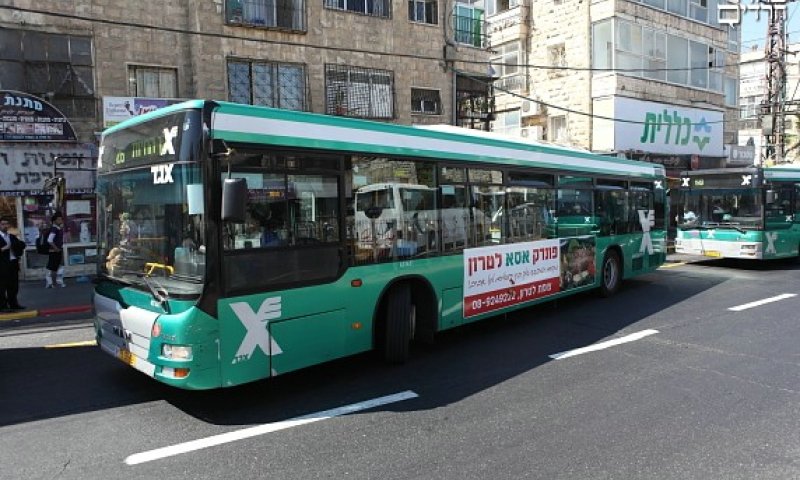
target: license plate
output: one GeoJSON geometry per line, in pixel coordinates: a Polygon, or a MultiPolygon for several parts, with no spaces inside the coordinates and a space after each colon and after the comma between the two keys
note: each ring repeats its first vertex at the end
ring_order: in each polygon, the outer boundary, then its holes
{"type": "Polygon", "coordinates": [[[708,257],[715,257],[717,258],[722,256],[720,251],[706,250],[705,252],[704,250],[704,255],[708,257]]]}
{"type": "Polygon", "coordinates": [[[125,349],[120,349],[117,355],[117,357],[125,363],[132,366],[135,364],[135,360],[136,358],[129,350],[125,349]]]}

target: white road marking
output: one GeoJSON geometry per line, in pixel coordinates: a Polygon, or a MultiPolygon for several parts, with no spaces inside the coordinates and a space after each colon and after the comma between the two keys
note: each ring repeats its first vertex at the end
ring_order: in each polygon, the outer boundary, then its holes
{"type": "Polygon", "coordinates": [[[786,293],[771,297],[762,300],[756,301],[741,305],[733,307],[728,308],[728,310],[737,312],[762,305],[778,301],[789,298],[795,297],[798,294],[790,294],[786,293]]]}
{"type": "Polygon", "coordinates": [[[549,355],[549,357],[555,360],[559,360],[582,354],[596,351],[612,347],[618,345],[635,341],[660,332],[657,330],[649,329],[615,339],[602,342],[589,346],[549,355]]]}
{"type": "Polygon", "coordinates": [[[135,465],[232,442],[307,424],[340,416],[375,407],[419,397],[414,391],[406,391],[395,394],[377,398],[324,411],[313,413],[284,421],[265,424],[174,445],[131,455],[126,458],[124,462],[129,465],[135,465]]]}

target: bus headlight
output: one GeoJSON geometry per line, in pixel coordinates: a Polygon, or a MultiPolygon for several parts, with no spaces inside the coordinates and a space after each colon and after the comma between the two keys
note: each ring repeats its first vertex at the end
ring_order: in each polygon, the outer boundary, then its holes
{"type": "Polygon", "coordinates": [[[190,360],[192,357],[192,347],[185,345],[180,345],[162,344],[162,357],[173,360],[190,360]]]}

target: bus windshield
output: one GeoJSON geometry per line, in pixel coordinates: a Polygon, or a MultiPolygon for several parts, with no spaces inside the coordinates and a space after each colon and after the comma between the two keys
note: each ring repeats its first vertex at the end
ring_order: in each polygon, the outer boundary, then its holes
{"type": "Polygon", "coordinates": [[[726,227],[746,229],[758,229],[763,228],[762,213],[762,201],[759,189],[693,189],[682,192],[682,210],[678,212],[678,226],[682,229],[687,229],[709,227],[726,227]]]}
{"type": "Polygon", "coordinates": [[[200,149],[202,134],[199,111],[189,110],[167,115],[104,134],[97,183],[98,223],[99,238],[98,271],[101,275],[154,292],[154,296],[193,296],[201,294],[205,271],[205,233],[200,149]]]}

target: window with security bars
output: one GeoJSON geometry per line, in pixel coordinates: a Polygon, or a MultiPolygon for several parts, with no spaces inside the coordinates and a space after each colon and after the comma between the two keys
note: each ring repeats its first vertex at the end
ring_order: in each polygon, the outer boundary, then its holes
{"type": "Polygon", "coordinates": [[[272,62],[261,62],[241,60],[228,60],[228,94],[231,102],[273,107],[291,110],[306,110],[306,82],[305,67],[301,65],[272,62]]]}
{"type": "Polygon", "coordinates": [[[156,98],[178,98],[177,79],[177,70],[173,68],[145,67],[144,66],[129,66],[129,94],[133,96],[156,98]]]}
{"type": "Polygon", "coordinates": [[[485,14],[484,10],[473,5],[474,0],[458,0],[454,7],[454,13],[453,17],[454,27],[455,41],[462,44],[466,44],[475,47],[483,47],[487,45],[487,36],[485,14]]]}
{"type": "Polygon", "coordinates": [[[230,24],[238,24],[252,26],[272,27],[300,31],[305,31],[304,6],[304,0],[228,0],[226,7],[226,21],[230,24]]]}
{"type": "Polygon", "coordinates": [[[441,107],[440,92],[436,90],[415,88],[411,88],[411,109],[412,113],[435,115],[441,115],[441,107]]]}
{"type": "Polygon", "coordinates": [[[326,100],[326,114],[365,118],[390,119],[394,117],[393,106],[394,86],[393,75],[392,71],[337,65],[326,65],[325,70],[326,100]]]}
{"type": "Polygon", "coordinates": [[[13,29],[0,28],[0,88],[25,92],[46,99],[68,117],[85,118],[93,118],[96,114],[96,106],[91,37],[64,35],[13,29]]]}
{"type": "Polygon", "coordinates": [[[379,17],[390,17],[391,13],[390,0],[324,0],[324,4],[325,8],[348,11],[379,17]]]}
{"type": "Polygon", "coordinates": [[[438,24],[438,11],[437,0],[408,0],[409,20],[413,22],[432,24],[438,24]]]}

